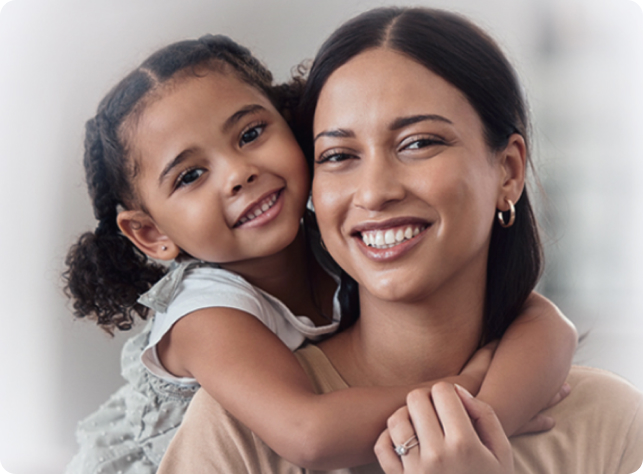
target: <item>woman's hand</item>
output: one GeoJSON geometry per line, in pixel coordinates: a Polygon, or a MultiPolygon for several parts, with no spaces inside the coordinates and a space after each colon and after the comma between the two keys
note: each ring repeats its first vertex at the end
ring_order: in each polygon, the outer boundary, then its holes
{"type": "Polygon", "coordinates": [[[438,383],[430,390],[419,389],[410,393],[407,399],[407,406],[399,409],[388,419],[388,429],[383,432],[376,443],[375,453],[386,474],[419,474],[423,473],[442,474],[513,474],[513,458],[510,444],[498,420],[490,406],[474,398],[464,388],[446,383],[438,383]],[[397,454],[393,447],[398,447],[401,455],[397,454]]]}

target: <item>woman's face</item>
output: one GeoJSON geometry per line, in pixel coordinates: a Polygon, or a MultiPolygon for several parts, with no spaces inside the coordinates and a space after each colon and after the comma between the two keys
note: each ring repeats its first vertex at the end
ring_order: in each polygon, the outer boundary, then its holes
{"type": "Polygon", "coordinates": [[[477,291],[484,291],[489,240],[496,207],[503,207],[502,184],[506,177],[502,161],[486,146],[481,119],[459,90],[415,61],[388,49],[374,49],[360,54],[335,71],[322,89],[314,117],[315,169],[313,185],[313,202],[324,242],[338,264],[372,295],[390,301],[418,301],[438,290],[460,292],[464,281],[477,291]]]}

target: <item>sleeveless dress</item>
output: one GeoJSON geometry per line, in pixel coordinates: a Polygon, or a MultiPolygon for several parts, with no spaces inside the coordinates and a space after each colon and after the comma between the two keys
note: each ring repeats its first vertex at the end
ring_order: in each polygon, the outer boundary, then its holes
{"type": "Polygon", "coordinates": [[[67,467],[65,474],[154,474],[181,421],[189,403],[199,386],[195,379],[174,377],[163,368],[156,354],[156,345],[177,320],[195,310],[208,307],[231,307],[245,311],[258,318],[293,351],[308,339],[314,340],[336,331],[339,323],[339,304],[335,295],[333,316],[330,324],[316,328],[306,316],[294,316],[282,302],[252,285],[240,276],[211,264],[193,260],[188,260],[173,265],[170,271],[138,300],[156,311],[155,316],[145,327],[141,333],[130,338],[123,347],[121,361],[122,375],[127,383],[115,393],[95,412],[78,424],[76,436],[80,449],[67,467]]]}

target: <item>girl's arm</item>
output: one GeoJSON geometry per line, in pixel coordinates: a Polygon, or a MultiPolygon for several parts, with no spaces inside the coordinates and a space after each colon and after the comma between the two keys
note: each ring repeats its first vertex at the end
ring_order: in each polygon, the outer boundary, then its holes
{"type": "MultiPolygon", "coordinates": [[[[368,463],[375,460],[373,447],[380,433],[385,429],[387,418],[396,410],[405,404],[406,396],[414,387],[353,388],[320,395],[315,394],[308,378],[290,350],[256,318],[245,312],[228,308],[208,308],[194,312],[180,319],[159,343],[158,352],[164,367],[176,376],[191,376],[197,379],[204,389],[235,417],[253,431],[278,454],[299,466],[325,470],[368,463]]],[[[491,349],[477,354],[460,376],[444,379],[462,384],[476,393],[487,369],[491,356],[491,349]]],[[[421,386],[430,387],[432,382],[421,386]]]]}
{"type": "Polygon", "coordinates": [[[521,314],[509,327],[502,338],[495,353],[490,367],[477,396],[481,400],[491,405],[500,420],[507,435],[510,436],[515,433],[538,413],[546,407],[564,383],[570,369],[577,342],[577,333],[574,327],[553,303],[541,295],[533,292],[523,307],[521,314]]]}

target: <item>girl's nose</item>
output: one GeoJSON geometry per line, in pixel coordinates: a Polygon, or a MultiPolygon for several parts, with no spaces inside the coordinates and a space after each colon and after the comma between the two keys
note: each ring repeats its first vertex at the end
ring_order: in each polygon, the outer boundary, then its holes
{"type": "Polygon", "coordinates": [[[372,156],[368,156],[363,157],[360,172],[356,174],[354,183],[355,187],[354,200],[354,204],[358,207],[369,210],[377,211],[383,209],[387,204],[403,200],[406,194],[405,188],[400,178],[398,168],[396,165],[395,158],[386,156],[382,154],[373,154],[372,156]]]}
{"type": "Polygon", "coordinates": [[[226,188],[227,192],[230,196],[234,196],[249,186],[257,180],[259,175],[259,171],[255,166],[244,161],[238,160],[233,161],[228,168],[228,174],[226,188]]]}

